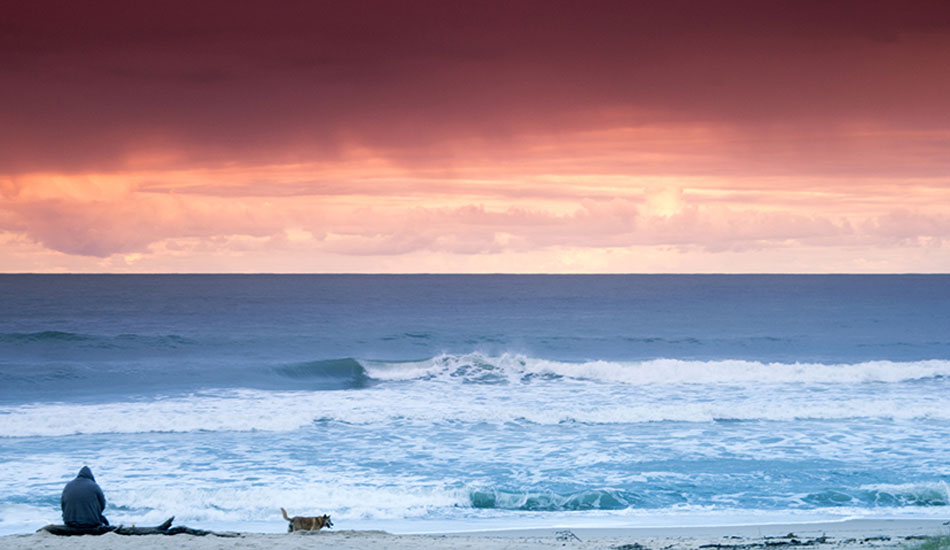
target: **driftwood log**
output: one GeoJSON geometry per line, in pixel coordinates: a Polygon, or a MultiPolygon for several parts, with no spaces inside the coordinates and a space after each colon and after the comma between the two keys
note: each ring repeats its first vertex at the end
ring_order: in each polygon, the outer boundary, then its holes
{"type": "Polygon", "coordinates": [[[222,533],[197,529],[181,526],[171,527],[174,516],[157,526],[153,527],[127,527],[123,525],[115,526],[100,526],[89,528],[79,528],[53,524],[41,528],[36,532],[43,531],[59,536],[102,535],[108,533],[114,533],[118,535],[168,535],[187,534],[197,536],[204,536],[209,535],[221,537],[239,537],[238,533],[226,532],[222,533]]]}

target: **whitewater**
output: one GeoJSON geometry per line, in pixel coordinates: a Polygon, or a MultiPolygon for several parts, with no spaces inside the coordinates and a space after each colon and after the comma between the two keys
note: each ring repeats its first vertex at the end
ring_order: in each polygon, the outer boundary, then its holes
{"type": "Polygon", "coordinates": [[[944,517],[950,514],[950,276],[66,276],[0,275],[0,459],[7,474],[0,479],[0,533],[23,532],[57,520],[61,487],[84,463],[92,467],[108,498],[112,522],[148,524],[175,514],[181,524],[282,532],[281,511],[330,513],[339,527],[421,532],[526,526],[630,526],[812,521],[858,517],[944,517]]]}

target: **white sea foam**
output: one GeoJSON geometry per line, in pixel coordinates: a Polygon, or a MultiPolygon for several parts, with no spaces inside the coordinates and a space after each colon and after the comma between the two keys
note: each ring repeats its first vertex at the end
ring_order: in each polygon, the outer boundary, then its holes
{"type": "Polygon", "coordinates": [[[402,363],[364,362],[368,375],[378,380],[411,380],[432,379],[516,383],[535,377],[557,377],[634,385],[683,384],[729,384],[816,383],[839,384],[875,382],[898,382],[950,376],[950,360],[932,360],[908,362],[872,361],[848,364],[798,363],[768,363],[739,360],[693,361],[666,359],[632,362],[598,361],[580,362],[562,362],[511,354],[492,357],[479,354],[444,355],[425,361],[402,363]]]}
{"type": "Polygon", "coordinates": [[[382,426],[399,424],[434,425],[446,422],[502,424],[510,422],[549,425],[565,423],[618,424],[670,421],[680,422],[747,421],[784,421],[810,419],[917,419],[950,420],[950,410],[938,394],[893,391],[880,393],[816,392],[757,387],[739,390],[690,392],[671,390],[604,391],[593,384],[555,384],[526,394],[516,386],[457,386],[451,391],[432,385],[415,385],[354,391],[324,392],[272,392],[260,390],[231,391],[219,394],[93,404],[81,403],[49,403],[0,408],[0,436],[16,437],[106,433],[269,431],[282,432],[297,430],[321,422],[382,426]]]}
{"type": "MultiPolygon", "coordinates": [[[[442,487],[403,486],[399,487],[375,487],[368,484],[322,483],[297,483],[293,485],[260,487],[165,487],[142,490],[111,491],[109,497],[114,506],[134,512],[141,522],[159,522],[173,512],[181,522],[188,520],[196,522],[245,520],[256,521],[271,519],[282,522],[279,508],[283,507],[292,515],[304,515],[321,511],[332,512],[334,520],[373,519],[386,519],[424,517],[436,509],[468,505],[467,491],[442,487]]],[[[116,521],[123,520],[118,515],[116,521]]]]}
{"type": "MultiPolygon", "coordinates": [[[[287,528],[281,516],[280,507],[293,516],[328,512],[338,527],[346,528],[347,523],[355,521],[378,521],[424,518],[439,510],[447,510],[468,505],[468,491],[441,487],[377,487],[355,484],[330,484],[298,483],[293,485],[260,487],[209,487],[167,482],[164,487],[119,488],[106,486],[108,503],[106,514],[113,524],[157,525],[174,514],[176,525],[203,526],[255,523],[279,533],[287,528]]],[[[38,525],[60,522],[59,510],[48,507],[21,504],[0,506],[0,534],[35,530],[38,525]]]]}

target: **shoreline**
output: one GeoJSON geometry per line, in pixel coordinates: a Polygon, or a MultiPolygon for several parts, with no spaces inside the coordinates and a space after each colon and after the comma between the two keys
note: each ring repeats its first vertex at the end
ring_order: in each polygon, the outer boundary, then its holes
{"type": "Polygon", "coordinates": [[[246,532],[234,538],[210,536],[173,535],[120,536],[112,533],[100,536],[60,537],[45,533],[0,536],[0,549],[96,550],[122,550],[136,548],[159,550],[186,547],[202,550],[260,549],[283,548],[290,550],[360,550],[372,548],[403,550],[423,548],[437,550],[541,550],[556,546],[581,550],[790,550],[802,548],[814,550],[866,550],[910,548],[931,536],[950,536],[950,525],[947,519],[850,519],[845,521],[722,526],[540,528],[490,530],[464,532],[402,535],[370,530],[330,530],[279,534],[246,532]]]}
{"type": "Polygon", "coordinates": [[[737,536],[747,538],[778,538],[791,532],[803,536],[823,536],[853,537],[870,532],[889,532],[899,536],[936,535],[950,535],[950,511],[945,518],[910,519],[906,518],[858,518],[826,521],[758,523],[718,525],[650,526],[615,527],[581,527],[575,528],[557,527],[520,528],[435,533],[431,535],[444,536],[532,537],[551,536],[558,532],[568,530],[578,535],[585,533],[591,538],[608,538],[620,536],[640,536],[648,538],[667,538],[686,537],[707,538],[737,536]]]}

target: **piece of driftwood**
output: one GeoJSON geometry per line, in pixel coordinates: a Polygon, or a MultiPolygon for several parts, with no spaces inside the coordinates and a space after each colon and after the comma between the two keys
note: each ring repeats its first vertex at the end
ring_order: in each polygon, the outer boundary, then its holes
{"type": "Polygon", "coordinates": [[[123,525],[115,526],[100,526],[88,528],[79,528],[53,524],[45,526],[37,531],[45,531],[58,536],[102,535],[108,533],[114,533],[118,535],[168,535],[187,534],[197,536],[204,536],[209,535],[221,537],[239,537],[238,533],[226,532],[222,533],[197,529],[181,526],[171,527],[174,516],[159,525],[154,527],[128,527],[123,525]]]}
{"type": "Polygon", "coordinates": [[[117,526],[100,526],[89,528],[84,528],[70,527],[65,525],[51,524],[37,530],[37,532],[44,531],[48,532],[54,535],[63,536],[99,535],[113,532],[117,526]]]}

